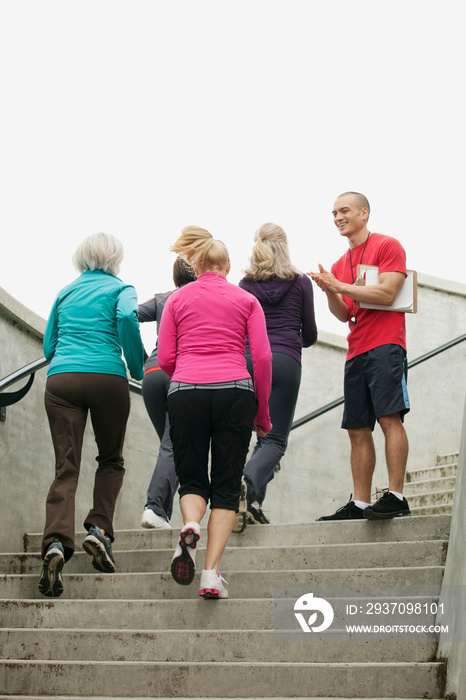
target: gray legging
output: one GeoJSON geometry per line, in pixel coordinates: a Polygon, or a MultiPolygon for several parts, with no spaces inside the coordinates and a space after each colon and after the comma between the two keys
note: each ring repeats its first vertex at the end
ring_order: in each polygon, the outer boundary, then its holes
{"type": "Polygon", "coordinates": [[[169,423],[166,408],[166,400],[170,379],[162,370],[158,369],[145,374],[142,384],[143,397],[146,409],[160,440],[160,445],[156,463],[148,489],[146,507],[154,511],[158,516],[171,520],[173,503],[179,482],[175,472],[175,468],[172,443],[169,434],[169,423]]]}
{"type": "MultiPolygon", "coordinates": [[[[274,470],[286,450],[289,434],[293,420],[301,379],[301,364],[295,359],[283,353],[272,352],[272,387],[269,402],[269,410],[273,429],[264,437],[258,437],[252,456],[244,467],[243,475],[248,485],[248,500],[257,501],[262,504],[265,498],[267,485],[274,477],[274,470]]],[[[252,375],[252,365],[251,356],[247,355],[248,370],[252,375]]]]}

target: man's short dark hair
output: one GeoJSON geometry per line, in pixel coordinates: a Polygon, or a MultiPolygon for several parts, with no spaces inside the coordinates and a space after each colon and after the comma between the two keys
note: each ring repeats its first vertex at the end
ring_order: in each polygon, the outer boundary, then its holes
{"type": "Polygon", "coordinates": [[[366,196],[358,192],[350,191],[341,194],[338,198],[348,195],[352,195],[356,197],[361,208],[367,208],[370,214],[370,205],[368,200],[366,196]]]}

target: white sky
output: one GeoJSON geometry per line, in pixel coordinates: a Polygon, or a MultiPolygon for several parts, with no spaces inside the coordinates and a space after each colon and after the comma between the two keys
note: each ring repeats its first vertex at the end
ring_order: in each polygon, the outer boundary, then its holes
{"type": "MultiPolygon", "coordinates": [[[[202,225],[227,244],[232,262],[231,282],[238,282],[249,257],[255,229],[265,221],[275,221],[287,231],[294,263],[305,271],[329,265],[348,248],[333,225],[331,211],[336,195],[345,190],[365,192],[372,205],[370,230],[398,237],[407,251],[409,268],[448,279],[464,282],[464,165],[465,161],[464,24],[461,2],[420,0],[47,0],[0,0],[0,286],[46,319],[57,290],[76,277],[70,258],[80,240],[99,229],[120,237],[126,249],[120,277],[136,286],[141,301],[172,287],[171,272],[175,255],[167,250],[185,224],[202,225]]],[[[315,287],[318,328],[345,334],[345,327],[330,316],[322,293],[315,287]]]]}

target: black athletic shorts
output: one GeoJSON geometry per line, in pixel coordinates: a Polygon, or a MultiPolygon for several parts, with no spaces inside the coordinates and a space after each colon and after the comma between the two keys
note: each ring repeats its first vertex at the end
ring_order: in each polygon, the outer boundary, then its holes
{"type": "Polygon", "coordinates": [[[242,474],[248,451],[257,408],[255,393],[249,389],[231,388],[211,389],[199,388],[178,390],[168,394],[167,407],[170,423],[170,436],[172,440],[174,452],[175,470],[180,482],[179,495],[198,494],[210,503],[210,507],[238,511],[242,474]],[[210,454],[210,475],[209,472],[209,452],[210,454]]]}
{"type": "Polygon", "coordinates": [[[344,391],[345,401],[342,428],[348,430],[369,427],[373,430],[375,425],[375,421],[382,417],[399,413],[402,420],[404,416],[410,409],[407,387],[407,361],[406,352],[401,346],[394,344],[386,344],[354,357],[346,362],[344,384],[344,391]]]}

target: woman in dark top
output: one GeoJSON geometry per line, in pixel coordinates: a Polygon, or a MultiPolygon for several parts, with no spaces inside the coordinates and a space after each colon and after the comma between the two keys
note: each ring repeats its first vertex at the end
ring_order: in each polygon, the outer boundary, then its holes
{"type": "MultiPolygon", "coordinates": [[[[146,503],[140,525],[145,528],[164,529],[171,529],[170,521],[172,514],[173,502],[179,482],[175,469],[173,447],[169,433],[170,428],[166,406],[170,378],[158,365],[157,345],[145,362],[142,392],[146,409],[160,440],[160,445],[156,463],[148,489],[146,503]]],[[[173,266],[173,280],[176,290],[155,294],[152,299],[139,305],[138,322],[156,322],[158,332],[165,304],[169,297],[179,288],[197,279],[194,269],[182,258],[178,256],[173,266]]]]}
{"type": "MultiPolygon", "coordinates": [[[[268,482],[273,478],[275,469],[285,452],[292,423],[301,380],[301,358],[302,348],[312,346],[317,340],[317,329],[315,319],[312,283],[308,277],[295,268],[290,259],[286,234],[280,226],[267,222],[257,230],[249,266],[238,286],[254,295],[259,301],[264,311],[272,354],[272,387],[269,403],[270,415],[273,428],[266,436],[258,437],[253,454],[245,466],[243,476],[242,502],[235,529],[241,532],[247,522],[265,524],[270,523],[262,510],[268,482]]],[[[250,348],[247,341],[246,348],[248,366],[252,372],[250,360],[250,348]]]]}

